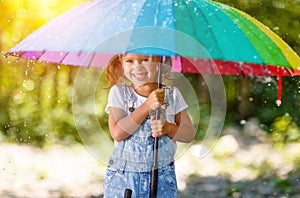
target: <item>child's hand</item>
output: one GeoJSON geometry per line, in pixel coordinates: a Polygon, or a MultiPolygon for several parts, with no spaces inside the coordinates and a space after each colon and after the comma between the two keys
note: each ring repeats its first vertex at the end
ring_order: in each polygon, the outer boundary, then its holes
{"type": "Polygon", "coordinates": [[[165,122],[162,118],[158,120],[157,120],[153,117],[155,116],[151,117],[151,122],[152,136],[155,137],[159,137],[165,135],[165,129],[164,131],[165,122]]]}
{"type": "Polygon", "coordinates": [[[154,110],[158,109],[162,104],[163,106],[165,94],[164,91],[164,90],[162,87],[161,89],[157,89],[151,92],[147,99],[145,103],[150,107],[150,110],[154,110]]]}

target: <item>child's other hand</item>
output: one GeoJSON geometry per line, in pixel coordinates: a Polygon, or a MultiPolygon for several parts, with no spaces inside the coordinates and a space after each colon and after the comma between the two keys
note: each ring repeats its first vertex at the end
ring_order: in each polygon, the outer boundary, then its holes
{"type": "Polygon", "coordinates": [[[157,89],[151,92],[146,101],[147,104],[150,108],[150,110],[154,110],[158,109],[162,104],[163,106],[164,101],[165,93],[163,88],[159,89],[157,89]]]}
{"type": "Polygon", "coordinates": [[[151,117],[151,124],[152,136],[155,137],[159,137],[165,135],[165,129],[164,131],[165,121],[162,119],[157,120],[153,117],[155,116],[151,117]]]}

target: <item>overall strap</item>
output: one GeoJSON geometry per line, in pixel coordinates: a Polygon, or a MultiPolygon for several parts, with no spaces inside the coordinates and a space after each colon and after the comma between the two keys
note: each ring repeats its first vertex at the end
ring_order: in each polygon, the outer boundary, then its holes
{"type": "Polygon", "coordinates": [[[122,86],[122,88],[124,99],[124,108],[127,115],[129,110],[129,112],[132,112],[134,111],[134,106],[135,102],[136,102],[131,89],[131,85],[129,84],[124,83],[120,86],[122,86]]]}

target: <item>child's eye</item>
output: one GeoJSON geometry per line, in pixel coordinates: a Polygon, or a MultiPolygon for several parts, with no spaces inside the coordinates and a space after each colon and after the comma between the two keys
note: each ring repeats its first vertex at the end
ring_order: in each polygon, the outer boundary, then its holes
{"type": "Polygon", "coordinates": [[[142,59],[142,62],[149,62],[149,58],[144,58],[146,59],[142,59]]]}
{"type": "Polygon", "coordinates": [[[130,59],[128,59],[124,62],[129,63],[133,63],[134,61],[130,59]]]}

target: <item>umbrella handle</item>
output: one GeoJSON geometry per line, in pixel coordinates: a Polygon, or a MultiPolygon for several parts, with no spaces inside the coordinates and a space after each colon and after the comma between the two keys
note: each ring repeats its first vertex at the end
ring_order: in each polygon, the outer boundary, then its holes
{"type": "MultiPolygon", "coordinates": [[[[154,141],[153,156],[153,165],[151,175],[150,195],[150,198],[155,198],[157,197],[157,193],[158,175],[158,167],[157,163],[158,155],[158,137],[155,137],[154,141]]],[[[157,73],[158,79],[157,78],[158,88],[162,88],[162,79],[161,66],[164,58],[160,57],[160,61],[158,65],[158,69],[157,73]]],[[[160,119],[160,108],[158,108],[155,113],[155,117],[157,121],[158,120],[160,119]]]]}
{"type": "Polygon", "coordinates": [[[132,196],[132,190],[130,189],[126,189],[124,193],[124,198],[131,198],[132,196]]]}

